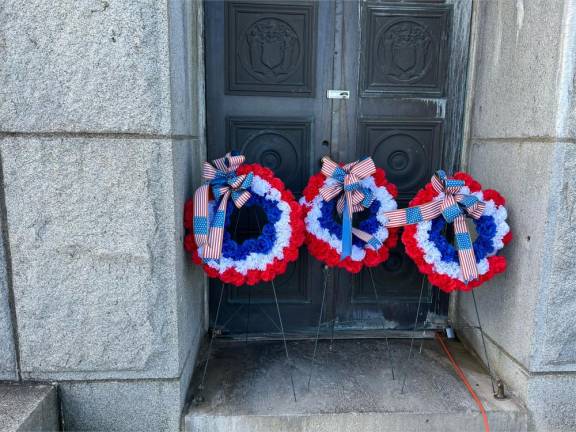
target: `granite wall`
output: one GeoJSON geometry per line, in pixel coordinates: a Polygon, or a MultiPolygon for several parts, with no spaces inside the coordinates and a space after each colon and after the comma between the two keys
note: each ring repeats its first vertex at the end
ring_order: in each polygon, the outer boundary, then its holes
{"type": "Polygon", "coordinates": [[[64,422],[67,429],[136,430],[178,430],[183,403],[199,343],[204,331],[204,277],[188,263],[183,249],[182,208],[199,179],[199,166],[204,157],[203,71],[201,46],[202,24],[201,3],[184,0],[157,1],[143,0],[126,2],[98,0],[45,2],[37,0],[26,2],[7,0],[0,7],[0,55],[7,60],[0,68],[0,153],[3,177],[1,210],[7,253],[0,253],[0,263],[9,255],[12,269],[0,265],[0,377],[27,380],[43,380],[60,382],[64,422]],[[9,307],[9,292],[13,293],[13,308],[9,307]]]}
{"type": "MultiPolygon", "coordinates": [[[[564,431],[576,429],[575,403],[576,395],[576,267],[574,216],[576,205],[576,105],[574,99],[576,56],[576,5],[574,1],[519,0],[513,1],[476,1],[473,24],[472,53],[469,82],[469,137],[466,163],[471,173],[487,187],[498,189],[506,198],[514,240],[504,252],[509,264],[508,272],[475,291],[491,359],[497,373],[526,403],[532,415],[532,429],[540,431],[564,431]]],[[[461,293],[457,300],[456,321],[476,324],[471,294],[461,293]]],[[[461,332],[478,352],[482,353],[479,335],[472,331],[461,332]]]]}

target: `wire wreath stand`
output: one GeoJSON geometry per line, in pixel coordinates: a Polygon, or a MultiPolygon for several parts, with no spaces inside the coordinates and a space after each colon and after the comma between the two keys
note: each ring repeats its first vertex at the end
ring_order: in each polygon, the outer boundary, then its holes
{"type": "MultiPolygon", "coordinates": [[[[482,325],[474,290],[471,290],[477,323],[477,326],[451,326],[449,321],[445,330],[448,335],[451,328],[458,329],[471,328],[479,331],[481,336],[485,360],[487,366],[493,393],[495,398],[499,399],[503,398],[500,381],[496,385],[489,358],[482,325]]],[[[317,357],[321,326],[327,323],[323,320],[326,307],[326,293],[328,282],[330,269],[327,265],[323,265],[323,279],[322,299],[317,327],[315,334],[313,354],[311,362],[312,364],[308,377],[307,384],[307,390],[309,391],[314,368],[317,367],[316,361],[317,357]]],[[[404,394],[409,368],[413,357],[416,333],[426,328],[420,326],[419,320],[423,297],[424,287],[428,284],[426,276],[423,276],[419,292],[418,301],[414,321],[408,354],[405,364],[408,366],[404,371],[400,393],[404,394]]],[[[370,281],[373,289],[375,301],[379,304],[383,329],[385,325],[385,312],[381,302],[376,285],[372,267],[367,267],[370,277],[370,281]]],[[[385,340],[392,380],[395,380],[395,369],[390,344],[389,337],[385,336],[385,340]]],[[[334,317],[330,322],[331,326],[329,351],[333,350],[335,323],[338,317],[334,317]]],[[[424,337],[420,341],[419,353],[422,353],[424,337]]],[[[438,297],[436,294],[435,298],[437,301],[438,297]]],[[[436,290],[440,291],[437,287],[436,290]]]]}
{"type": "MultiPolygon", "coordinates": [[[[326,294],[330,269],[327,265],[323,265],[323,283],[322,298],[319,316],[315,334],[313,354],[311,361],[312,364],[308,375],[307,386],[307,390],[310,391],[310,386],[314,368],[317,366],[316,362],[320,332],[322,325],[327,323],[323,320],[326,307],[326,294]]],[[[380,306],[382,323],[383,329],[385,325],[385,317],[384,310],[381,304],[373,276],[372,269],[368,267],[371,282],[374,292],[375,301],[380,306]]],[[[395,380],[395,374],[389,339],[386,335],[384,338],[386,343],[387,353],[390,364],[391,375],[393,380],[395,380]]],[[[330,340],[329,351],[333,351],[335,328],[335,324],[338,318],[336,317],[329,321],[331,326],[330,331],[330,340]]]]}
{"type": "MultiPolygon", "coordinates": [[[[316,365],[321,326],[327,323],[324,319],[326,308],[326,295],[328,283],[330,276],[330,268],[324,264],[323,269],[322,297],[319,315],[314,338],[314,346],[310,369],[307,381],[307,388],[309,392],[314,369],[318,366],[316,365]]],[[[194,397],[194,403],[198,404],[204,402],[205,383],[219,319],[222,302],[227,285],[222,282],[213,328],[210,334],[206,358],[203,368],[201,381],[198,387],[198,392],[194,397]]],[[[285,356],[289,369],[293,400],[297,402],[293,373],[294,365],[289,353],[284,327],[274,280],[271,280],[271,285],[278,318],[278,323],[271,317],[263,311],[262,312],[281,333],[285,356]]],[[[502,398],[501,393],[497,391],[494,377],[490,363],[482,325],[475,295],[474,290],[471,291],[477,322],[477,326],[448,326],[447,333],[449,328],[460,329],[472,328],[480,332],[486,364],[490,378],[493,393],[496,398],[502,398]]],[[[424,288],[427,283],[427,278],[423,277],[420,289],[408,355],[406,362],[407,367],[404,371],[400,393],[404,394],[406,381],[413,356],[415,341],[415,333],[425,328],[419,328],[419,320],[424,288]]],[[[385,325],[385,314],[376,285],[372,268],[367,267],[375,299],[380,308],[383,329],[385,325]]],[[[388,335],[384,337],[392,380],[396,379],[395,369],[388,335]]],[[[245,343],[248,343],[248,333],[250,320],[251,302],[251,289],[249,289],[247,318],[245,332],[245,343]]],[[[333,351],[336,316],[330,322],[330,340],[329,351],[333,351]]],[[[225,326],[245,305],[240,305],[225,323],[219,324],[225,326]]],[[[237,233],[240,209],[234,231],[234,237],[237,233]]],[[[419,352],[422,353],[423,340],[421,338],[419,352]]],[[[256,218],[259,229],[261,225],[257,213],[256,218]]]]}
{"type": "MultiPolygon", "coordinates": [[[[203,367],[202,376],[200,383],[197,388],[199,392],[193,396],[193,402],[197,405],[205,401],[204,395],[206,378],[212,351],[222,303],[225,289],[228,285],[221,281],[221,288],[212,331],[210,331],[208,347],[206,355],[206,360],[203,367]]],[[[274,278],[270,282],[272,288],[273,296],[278,317],[278,324],[258,305],[263,313],[272,323],[281,334],[286,360],[289,370],[293,400],[297,402],[293,373],[294,365],[290,356],[281,313],[274,278]]],[[[245,342],[247,345],[248,339],[248,333],[250,317],[251,301],[251,287],[248,287],[248,307],[245,334],[245,342]]],[[[224,326],[241,311],[244,305],[240,305],[231,315],[226,322],[220,325],[224,326]]],[[[233,234],[236,238],[242,207],[237,212],[237,218],[233,234]]],[[[261,226],[258,214],[254,212],[259,231],[261,231],[261,226]]]]}
{"type": "MultiPolygon", "coordinates": [[[[295,402],[297,401],[293,375],[294,365],[290,357],[274,280],[270,280],[271,284],[278,318],[278,325],[267,313],[263,313],[281,333],[287,364],[288,364],[293,397],[295,402]]],[[[326,308],[326,293],[329,275],[329,268],[325,265],[323,269],[323,279],[322,299],[318,321],[315,334],[312,362],[307,382],[307,388],[309,391],[314,367],[315,369],[320,333],[326,308]]],[[[496,391],[492,370],[489,360],[487,348],[474,291],[472,290],[473,301],[478,325],[469,327],[480,331],[486,363],[490,377],[493,392],[496,398],[501,393],[496,391]]],[[[423,277],[421,284],[408,355],[406,364],[409,365],[414,351],[415,333],[419,330],[418,326],[424,287],[427,278],[423,277]]],[[[206,361],[204,365],[201,382],[198,388],[199,394],[193,399],[197,403],[204,401],[203,395],[206,376],[214,341],[215,331],[211,331],[206,361]]],[[[380,306],[381,317],[383,326],[385,326],[385,315],[375,282],[372,269],[367,267],[369,273],[376,303],[380,306]]],[[[214,324],[214,330],[218,325],[220,311],[226,284],[222,283],[214,324]]],[[[385,337],[392,378],[395,381],[395,373],[389,338],[385,337]]],[[[247,344],[251,304],[251,290],[249,290],[248,307],[245,334],[245,340],[247,344]]],[[[337,318],[331,319],[330,342],[330,352],[333,347],[335,325],[337,318]]],[[[402,382],[401,393],[404,393],[408,370],[405,370],[402,382]]],[[[233,236],[236,236],[240,217],[240,210],[239,210],[233,236]]],[[[231,320],[245,305],[240,305],[227,322],[231,320]]],[[[255,213],[258,228],[261,232],[261,224],[257,213],[255,213]]],[[[420,346],[421,353],[423,340],[422,340],[420,346]]]]}

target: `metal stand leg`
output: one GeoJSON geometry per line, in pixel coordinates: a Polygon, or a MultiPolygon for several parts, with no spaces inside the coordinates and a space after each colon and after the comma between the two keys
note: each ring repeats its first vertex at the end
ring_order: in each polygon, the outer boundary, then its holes
{"type": "Polygon", "coordinates": [[[251,299],[252,287],[248,286],[249,293],[248,298],[248,307],[246,323],[245,330],[245,344],[249,343],[248,342],[248,334],[250,321],[251,305],[251,299]]]}
{"type": "MultiPolygon", "coordinates": [[[[333,292],[332,300],[333,312],[333,317],[331,321],[331,334],[330,338],[329,351],[332,352],[334,348],[333,342],[334,344],[335,330],[335,326],[337,314],[338,289],[334,289],[333,292]]],[[[336,277],[335,274],[334,277],[336,277]]]]}
{"type": "Polygon", "coordinates": [[[311,369],[309,375],[307,385],[307,390],[310,391],[310,384],[312,376],[312,372],[313,368],[314,368],[318,345],[320,328],[321,326],[324,313],[325,301],[325,297],[327,285],[328,277],[328,267],[325,265],[323,269],[324,278],[321,307],[320,311],[316,333],[311,369]]]}
{"type": "MultiPolygon", "coordinates": [[[[271,283],[278,316],[280,329],[281,331],[285,352],[287,362],[290,369],[290,377],[292,389],[293,394],[294,402],[298,402],[297,401],[294,382],[292,368],[293,366],[289,354],[281,314],[276,290],[274,280],[270,280],[271,283]]],[[[258,215],[256,212],[256,219],[259,230],[261,231],[261,226],[258,215]]]]}
{"type": "Polygon", "coordinates": [[[200,395],[195,399],[197,403],[204,401],[203,393],[205,387],[204,387],[208,366],[212,350],[214,338],[214,333],[217,326],[218,320],[224,292],[225,288],[225,284],[222,284],[221,292],[219,298],[213,329],[210,335],[210,339],[207,354],[206,360],[203,371],[201,382],[198,388],[200,395]]]}
{"type": "Polygon", "coordinates": [[[291,362],[287,346],[287,344],[281,315],[275,285],[272,279],[271,284],[273,289],[273,293],[276,305],[281,332],[285,351],[286,358],[288,365],[290,369],[290,377],[293,394],[294,400],[296,403],[297,401],[295,389],[292,370],[292,362],[291,362]]]}
{"type": "MultiPolygon", "coordinates": [[[[414,325],[413,331],[416,331],[417,326],[421,304],[423,291],[426,280],[425,276],[422,281],[419,297],[416,315],[414,325]]],[[[410,361],[412,354],[415,339],[412,335],[410,346],[408,357],[408,361],[410,361]]],[[[401,394],[403,394],[407,377],[407,369],[404,374],[401,390],[401,394]]]]}
{"type": "Polygon", "coordinates": [[[490,377],[493,394],[496,395],[496,389],[493,376],[492,371],[489,360],[486,343],[485,344],[484,332],[481,323],[479,314],[475,295],[474,290],[471,291],[478,325],[480,333],[487,364],[488,370],[490,377]]]}
{"type": "MultiPolygon", "coordinates": [[[[383,330],[385,326],[385,316],[384,309],[379,301],[379,297],[375,283],[372,268],[368,267],[368,270],[370,275],[372,286],[374,291],[375,299],[377,303],[381,310],[382,320],[383,330]]],[[[392,379],[395,380],[394,368],[390,345],[388,337],[385,338],[386,343],[388,356],[390,364],[392,379]]]]}
{"type": "Polygon", "coordinates": [[[329,347],[329,351],[332,352],[333,350],[333,346],[335,331],[335,324],[336,320],[334,317],[331,321],[331,334],[329,347]]]}

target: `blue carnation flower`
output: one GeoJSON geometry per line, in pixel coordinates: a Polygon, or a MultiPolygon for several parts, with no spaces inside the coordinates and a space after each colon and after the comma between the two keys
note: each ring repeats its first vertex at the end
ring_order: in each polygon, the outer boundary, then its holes
{"type": "MultiPolygon", "coordinates": [[[[337,200],[336,198],[329,201],[323,201],[321,204],[321,215],[318,220],[320,226],[325,229],[331,234],[340,239],[342,238],[342,227],[341,216],[336,214],[336,208],[337,200]]],[[[368,213],[368,217],[358,224],[358,228],[370,234],[376,233],[380,225],[376,217],[381,205],[380,201],[374,200],[370,207],[364,211],[368,213]]],[[[362,240],[353,235],[352,239],[353,245],[363,248],[366,243],[362,240]]]]}
{"type": "Polygon", "coordinates": [[[227,205],[223,246],[222,253],[223,257],[238,261],[242,261],[251,253],[257,253],[266,254],[271,251],[277,239],[276,231],[274,224],[280,220],[282,214],[275,201],[266,198],[253,193],[250,198],[240,210],[236,208],[234,203],[230,200],[227,205]],[[251,238],[239,243],[232,238],[231,228],[232,214],[239,211],[252,211],[256,208],[260,208],[266,216],[266,221],[261,228],[261,232],[259,236],[255,238],[251,238]]]}
{"type": "MultiPolygon", "coordinates": [[[[482,216],[474,221],[477,233],[477,237],[473,243],[473,248],[477,263],[493,252],[494,248],[492,240],[496,234],[497,228],[493,216],[482,216]]],[[[441,215],[432,221],[432,226],[429,233],[429,239],[436,247],[440,251],[442,261],[459,263],[457,251],[455,247],[447,240],[442,231],[447,224],[441,215]]]]}

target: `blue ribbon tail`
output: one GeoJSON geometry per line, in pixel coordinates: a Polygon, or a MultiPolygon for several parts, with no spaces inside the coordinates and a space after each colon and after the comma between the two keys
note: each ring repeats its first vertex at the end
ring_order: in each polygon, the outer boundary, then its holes
{"type": "Polygon", "coordinates": [[[352,220],[349,213],[347,204],[345,201],[343,211],[343,220],[342,243],[342,250],[340,259],[343,260],[347,257],[351,255],[352,243],[352,220]]]}

